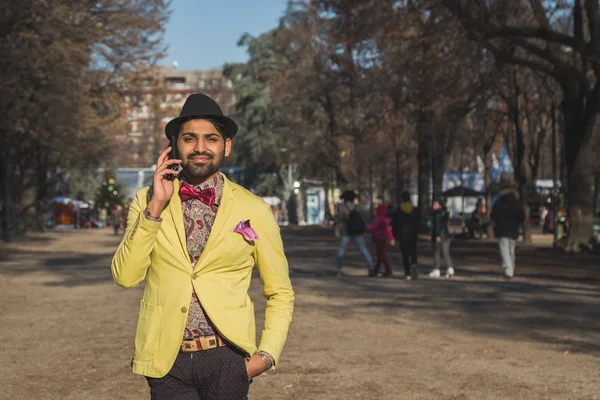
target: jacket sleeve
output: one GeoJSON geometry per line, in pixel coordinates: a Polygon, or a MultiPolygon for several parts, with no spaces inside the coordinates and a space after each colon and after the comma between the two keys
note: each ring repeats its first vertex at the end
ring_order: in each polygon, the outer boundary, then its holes
{"type": "Polygon", "coordinates": [[[387,233],[388,239],[389,241],[393,241],[394,239],[393,233],[391,229],[391,225],[387,223],[386,222],[385,227],[387,233]]]}
{"type": "Polygon", "coordinates": [[[288,265],[279,228],[268,205],[260,219],[260,237],[255,243],[255,261],[263,286],[263,294],[267,300],[264,321],[264,328],[258,350],[266,352],[272,356],[276,366],[287,338],[289,327],[291,323],[294,305],[294,294],[289,276],[288,265]]]}
{"type": "Polygon", "coordinates": [[[160,228],[161,222],[151,221],[144,217],[143,212],[146,208],[146,196],[147,190],[143,189],[137,193],[135,198],[131,205],[127,219],[127,227],[122,240],[112,260],[111,268],[114,281],[120,286],[127,288],[134,287],[140,283],[145,277],[148,268],[150,264],[150,255],[155,244],[157,235],[160,228]]]}
{"type": "Polygon", "coordinates": [[[523,205],[519,202],[517,206],[517,213],[518,221],[519,223],[523,223],[525,220],[525,211],[523,205]]]}
{"type": "Polygon", "coordinates": [[[497,202],[493,205],[492,210],[490,215],[490,219],[493,223],[497,223],[496,222],[498,211],[498,201],[495,201],[497,202]]]}
{"type": "Polygon", "coordinates": [[[390,225],[397,229],[400,227],[399,219],[399,215],[400,209],[398,208],[392,213],[390,225]]]}
{"type": "Polygon", "coordinates": [[[432,218],[432,232],[435,238],[442,236],[441,235],[441,214],[438,212],[434,212],[432,218]]]}
{"type": "Polygon", "coordinates": [[[336,224],[341,225],[345,224],[346,221],[348,217],[347,216],[348,212],[346,207],[344,203],[340,203],[337,208],[338,208],[337,213],[336,224]]]}

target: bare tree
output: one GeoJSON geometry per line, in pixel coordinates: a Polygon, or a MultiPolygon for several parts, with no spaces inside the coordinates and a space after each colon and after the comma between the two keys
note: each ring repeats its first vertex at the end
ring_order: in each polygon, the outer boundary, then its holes
{"type": "Polygon", "coordinates": [[[523,66],[535,70],[556,80],[562,89],[563,97],[561,108],[564,120],[564,137],[567,178],[566,183],[571,224],[568,248],[577,251],[581,245],[587,245],[592,232],[592,190],[591,177],[586,167],[588,160],[592,155],[590,144],[600,105],[600,15],[598,2],[594,0],[578,0],[567,2],[544,2],[540,0],[518,1],[497,1],[483,2],[475,0],[463,0],[457,1],[443,0],[444,4],[455,14],[476,41],[486,46],[495,56],[499,62],[523,66]]]}
{"type": "Polygon", "coordinates": [[[70,168],[91,169],[100,164],[109,148],[105,134],[120,116],[119,111],[122,100],[118,93],[134,76],[154,62],[162,53],[161,37],[169,3],[159,0],[141,2],[133,0],[69,1],[47,0],[25,0],[17,3],[11,2],[0,4],[0,69],[2,73],[0,88],[3,92],[0,104],[0,189],[2,207],[4,236],[7,240],[16,214],[24,215],[33,209],[39,216],[52,192],[53,176],[70,168]]]}

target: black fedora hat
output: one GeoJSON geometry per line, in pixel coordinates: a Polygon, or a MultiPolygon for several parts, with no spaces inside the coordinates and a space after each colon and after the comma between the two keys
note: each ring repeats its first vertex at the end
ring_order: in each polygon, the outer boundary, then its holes
{"type": "Polygon", "coordinates": [[[224,115],[219,105],[213,99],[206,95],[201,93],[197,93],[189,96],[186,100],[183,106],[179,117],[175,118],[168,123],[165,128],[165,133],[168,138],[179,133],[181,123],[194,118],[209,118],[217,120],[223,124],[225,128],[224,134],[228,138],[233,138],[237,132],[238,128],[237,124],[230,118],[224,115]]]}
{"type": "Polygon", "coordinates": [[[340,194],[340,200],[349,201],[354,201],[358,196],[355,191],[351,190],[347,190],[340,194]]]}

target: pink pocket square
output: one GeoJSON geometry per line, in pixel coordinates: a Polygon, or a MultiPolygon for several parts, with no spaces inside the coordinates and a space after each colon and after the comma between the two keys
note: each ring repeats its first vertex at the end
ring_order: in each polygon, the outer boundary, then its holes
{"type": "Polygon", "coordinates": [[[247,241],[254,241],[259,239],[259,238],[257,234],[253,228],[251,228],[249,219],[245,221],[241,221],[237,225],[233,231],[234,232],[241,234],[247,241]]]}

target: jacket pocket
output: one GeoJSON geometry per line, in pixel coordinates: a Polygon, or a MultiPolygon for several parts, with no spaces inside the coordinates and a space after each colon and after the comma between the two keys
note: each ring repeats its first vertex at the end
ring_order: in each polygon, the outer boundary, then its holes
{"type": "Polygon", "coordinates": [[[149,361],[153,360],[157,352],[160,336],[160,328],[162,312],[162,307],[150,304],[142,300],[140,306],[140,310],[138,318],[138,322],[136,330],[134,350],[134,359],[141,361],[149,361]]]}

